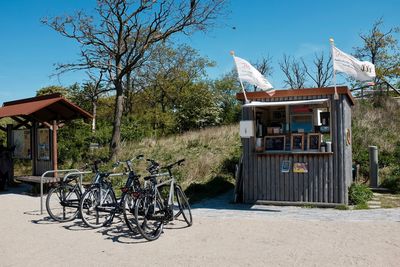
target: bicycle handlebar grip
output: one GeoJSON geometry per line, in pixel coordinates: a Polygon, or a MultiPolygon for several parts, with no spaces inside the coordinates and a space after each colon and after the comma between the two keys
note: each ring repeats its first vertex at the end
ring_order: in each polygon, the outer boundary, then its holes
{"type": "Polygon", "coordinates": [[[177,163],[179,165],[180,165],[186,160],[184,159],[180,159],[182,160],[178,160],[177,163]]]}

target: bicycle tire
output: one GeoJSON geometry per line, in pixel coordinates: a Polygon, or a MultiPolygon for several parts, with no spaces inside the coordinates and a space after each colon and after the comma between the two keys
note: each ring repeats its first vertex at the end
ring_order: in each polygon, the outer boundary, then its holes
{"type": "Polygon", "coordinates": [[[125,195],[123,202],[123,211],[124,219],[130,231],[134,233],[135,234],[139,234],[137,227],[137,225],[134,213],[135,213],[135,203],[136,201],[129,193],[125,195]]]}
{"type": "Polygon", "coordinates": [[[80,193],[77,189],[70,185],[60,185],[56,187],[49,190],[46,200],[46,209],[50,217],[54,220],[60,222],[66,222],[74,220],[77,216],[79,211],[80,193]]]}
{"type": "Polygon", "coordinates": [[[79,209],[82,221],[88,226],[92,228],[98,228],[109,225],[113,220],[115,214],[115,210],[117,203],[115,196],[112,190],[108,191],[108,193],[105,199],[105,205],[99,206],[100,200],[100,189],[104,194],[105,190],[99,186],[101,185],[94,185],[87,190],[83,195],[80,204],[80,209],[79,209]]]}
{"type": "Polygon", "coordinates": [[[180,210],[180,212],[187,224],[190,226],[193,224],[193,220],[189,203],[181,187],[180,186],[176,186],[175,188],[175,192],[177,197],[178,203],[180,210]]]}
{"type": "Polygon", "coordinates": [[[137,199],[135,203],[135,214],[134,212],[137,228],[139,232],[145,239],[149,241],[153,241],[159,238],[159,237],[163,231],[164,222],[161,218],[164,216],[164,212],[162,210],[162,205],[160,208],[160,201],[152,201],[147,197],[144,196],[137,199]],[[158,213],[159,219],[156,219],[155,216],[156,213],[158,213]],[[156,203],[155,205],[152,203],[156,203]]]}

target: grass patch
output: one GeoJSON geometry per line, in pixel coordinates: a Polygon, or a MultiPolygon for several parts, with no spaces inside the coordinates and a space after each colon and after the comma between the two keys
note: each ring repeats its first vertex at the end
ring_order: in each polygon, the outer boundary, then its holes
{"type": "Polygon", "coordinates": [[[381,203],[381,207],[384,208],[399,208],[400,206],[400,195],[384,194],[379,197],[379,199],[381,203]]]}
{"type": "Polygon", "coordinates": [[[316,208],[317,208],[317,206],[312,204],[306,204],[308,205],[303,205],[300,207],[309,209],[316,208]]]}
{"type": "Polygon", "coordinates": [[[356,210],[360,210],[369,209],[369,207],[367,203],[360,203],[356,205],[355,205],[354,209],[356,210]]]}
{"type": "Polygon", "coordinates": [[[335,209],[340,210],[349,210],[349,207],[346,205],[339,205],[335,207],[335,209]]]}

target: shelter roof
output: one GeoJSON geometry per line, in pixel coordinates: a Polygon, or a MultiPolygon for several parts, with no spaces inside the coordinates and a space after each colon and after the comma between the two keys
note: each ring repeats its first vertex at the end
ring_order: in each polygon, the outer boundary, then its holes
{"type": "MultiPolygon", "coordinates": [[[[313,96],[319,96],[323,95],[325,96],[330,95],[334,95],[335,90],[334,87],[325,87],[323,88],[313,88],[293,89],[275,90],[275,94],[273,96],[269,96],[267,92],[263,91],[251,92],[246,92],[246,95],[249,100],[253,100],[262,101],[268,99],[281,98],[301,96],[302,97],[310,97],[311,100],[313,96]]],[[[352,105],[356,104],[355,103],[354,99],[350,91],[347,86],[337,86],[337,90],[338,94],[346,95],[352,105]]],[[[244,100],[244,96],[243,93],[237,93],[235,97],[239,100],[244,100]]]]}
{"type": "Polygon", "coordinates": [[[0,108],[0,118],[9,117],[19,117],[30,118],[42,122],[49,122],[53,120],[71,120],[79,118],[92,118],[92,115],[73,103],[63,97],[59,93],[12,101],[3,103],[3,107],[0,108]]]}

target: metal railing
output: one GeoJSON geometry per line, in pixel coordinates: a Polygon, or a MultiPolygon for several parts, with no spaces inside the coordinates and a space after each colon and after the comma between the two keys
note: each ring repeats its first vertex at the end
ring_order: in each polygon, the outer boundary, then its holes
{"type": "MultiPolygon", "coordinates": [[[[77,169],[66,169],[64,170],[50,170],[43,173],[40,179],[40,211],[42,215],[43,213],[43,181],[46,177],[46,175],[54,173],[58,174],[59,173],[66,173],[64,177],[62,178],[64,183],[68,177],[76,175],[79,175],[79,185],[83,193],[82,179],[83,181],[83,175],[93,173],[92,171],[80,171],[77,169]]],[[[119,173],[113,173],[109,175],[109,177],[122,176],[127,175],[130,173],[128,172],[123,172],[119,173]]]]}
{"type": "MultiPolygon", "coordinates": [[[[56,175],[57,177],[59,172],[60,173],[76,172],[75,173],[81,172],[77,169],[67,169],[63,170],[49,170],[45,172],[41,175],[40,182],[40,214],[43,214],[43,181],[46,177],[46,175],[51,174],[56,174],[56,175]]],[[[82,180],[82,176],[80,177],[81,179],[79,180],[82,180]]],[[[67,173],[66,177],[68,175],[67,173]]],[[[65,176],[64,177],[65,179],[65,176]]]]}

